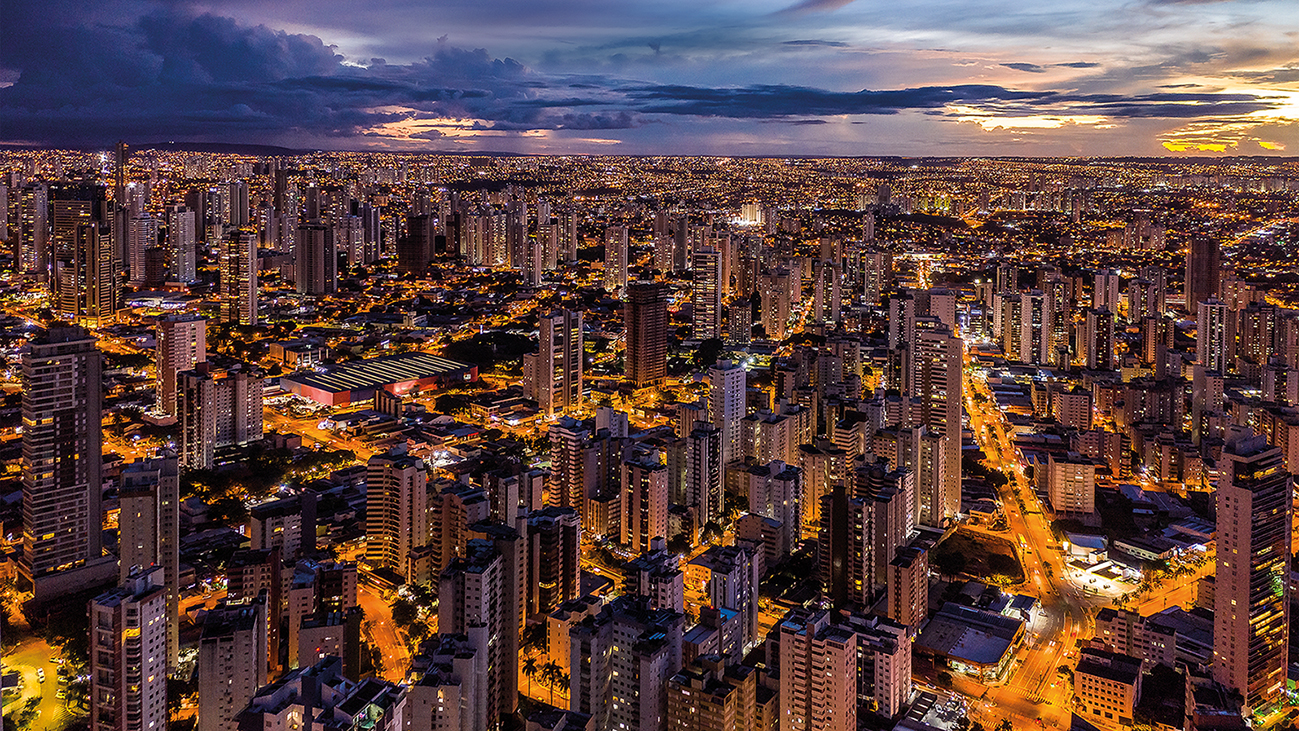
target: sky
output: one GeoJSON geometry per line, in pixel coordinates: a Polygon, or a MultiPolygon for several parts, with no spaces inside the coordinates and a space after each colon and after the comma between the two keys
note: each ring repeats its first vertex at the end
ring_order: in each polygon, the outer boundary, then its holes
{"type": "Polygon", "coordinates": [[[597,0],[230,0],[204,3],[185,0],[5,0],[0,3],[0,145],[107,146],[115,142],[218,142],[277,145],[299,149],[589,154],[1050,156],[1294,154],[1299,151],[1299,0],[597,0]]]}

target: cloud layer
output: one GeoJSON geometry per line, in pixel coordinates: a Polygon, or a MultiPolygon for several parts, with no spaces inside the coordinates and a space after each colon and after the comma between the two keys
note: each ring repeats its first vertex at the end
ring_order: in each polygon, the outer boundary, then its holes
{"type": "MultiPolygon", "coordinates": [[[[752,152],[756,137],[767,140],[772,151],[861,153],[867,136],[857,121],[895,136],[896,153],[914,154],[918,139],[986,154],[990,144],[1021,154],[1026,134],[1047,154],[1079,149],[1090,134],[1104,153],[1150,151],[1229,133],[1233,144],[1268,141],[1277,150],[1294,127],[1288,114],[1298,105],[1299,63],[1260,46],[1161,46],[1137,60],[1116,55],[1047,57],[1039,52],[990,52],[978,38],[963,41],[971,49],[869,44],[841,16],[859,12],[856,4],[834,1],[757,8],[745,18],[713,18],[699,11],[692,29],[615,29],[616,19],[593,5],[589,27],[574,25],[580,42],[531,38],[519,44],[523,60],[438,37],[401,49],[402,59],[349,56],[342,48],[383,47],[383,27],[373,27],[366,38],[348,37],[342,29],[305,32],[291,1],[280,21],[257,18],[266,6],[229,4],[240,20],[183,3],[112,2],[90,8],[69,0],[10,0],[0,15],[0,140],[41,144],[106,145],[117,139],[275,143],[293,146],[425,148],[447,142],[466,148],[579,151],[619,141],[632,152],[752,152]],[[1120,140],[1118,130],[1139,130],[1139,140],[1120,140]],[[778,134],[754,124],[784,121],[778,134]],[[709,27],[722,20],[731,23],[726,34],[709,27]],[[817,24],[834,15],[837,25],[817,24]]],[[[388,16],[394,39],[413,33],[397,21],[412,5],[378,2],[369,24],[388,16]]],[[[472,20],[473,8],[452,2],[447,16],[472,20]]],[[[934,37],[960,40],[934,19],[934,37]]],[[[329,15],[328,1],[310,16],[329,15]]]]}

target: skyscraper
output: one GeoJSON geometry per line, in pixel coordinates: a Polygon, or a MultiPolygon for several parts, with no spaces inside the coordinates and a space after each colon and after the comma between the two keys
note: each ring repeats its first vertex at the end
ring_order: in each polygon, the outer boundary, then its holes
{"type": "Polygon", "coordinates": [[[1112,313],[1118,313],[1120,301],[1119,297],[1121,278],[1115,270],[1102,270],[1095,273],[1094,279],[1092,305],[1093,309],[1105,309],[1112,313]]]}
{"type": "Polygon", "coordinates": [[[238,715],[267,681],[268,629],[266,595],[251,600],[219,605],[205,615],[199,646],[197,669],[199,702],[197,731],[236,731],[238,715]]]}
{"type": "Polygon", "coordinates": [[[661,729],[667,720],[667,682],[682,666],[684,616],[674,611],[652,608],[644,597],[622,596],[605,605],[598,614],[573,625],[570,630],[570,709],[594,716],[595,729],[661,729]]]}
{"type": "Polygon", "coordinates": [[[728,361],[722,361],[708,369],[709,385],[709,419],[721,432],[721,461],[724,466],[742,459],[743,451],[741,432],[742,421],[745,415],[747,373],[741,365],[728,361]]]}
{"type": "Polygon", "coordinates": [[[693,338],[698,340],[721,338],[721,306],[722,296],[721,275],[721,253],[709,245],[695,252],[693,258],[692,281],[692,298],[693,338]]]}
{"type": "Polygon", "coordinates": [[[455,558],[444,571],[439,583],[439,631],[445,634],[466,634],[477,652],[485,655],[487,672],[486,685],[478,690],[486,695],[488,729],[499,727],[501,716],[512,713],[517,705],[519,624],[523,598],[520,594],[522,575],[522,538],[509,526],[496,526],[513,535],[513,549],[505,536],[470,539],[466,547],[464,556],[455,558]]]}
{"type": "Polygon", "coordinates": [[[720,521],[724,508],[722,445],[722,431],[714,425],[706,422],[696,422],[695,427],[685,439],[686,459],[685,491],[687,504],[693,508],[699,526],[720,521]]]}
{"type": "Polygon", "coordinates": [[[198,225],[195,211],[183,206],[174,206],[168,208],[166,241],[168,254],[167,258],[171,277],[183,283],[191,283],[197,280],[197,256],[196,245],[198,225]]]}
{"type": "Polygon", "coordinates": [[[115,322],[120,305],[120,287],[112,228],[110,223],[92,220],[77,225],[71,233],[72,241],[57,250],[58,259],[54,264],[54,286],[56,310],[61,317],[92,327],[100,327],[115,322]]]}
{"type": "Polygon", "coordinates": [[[1185,308],[1189,313],[1198,314],[1198,304],[1217,296],[1221,277],[1221,258],[1219,244],[1215,239],[1200,236],[1193,237],[1189,245],[1186,261],[1185,274],[1185,308]]]}
{"type": "Polygon", "coordinates": [[[247,182],[243,180],[235,180],[228,184],[228,214],[225,220],[229,226],[237,228],[248,226],[250,222],[250,209],[249,188],[247,182]]]}
{"type": "Polygon", "coordinates": [[[50,276],[49,267],[48,221],[49,215],[48,190],[44,185],[31,183],[11,191],[11,207],[15,213],[11,222],[10,238],[14,243],[15,272],[36,278],[39,282],[46,282],[50,276]]]}
{"type": "Polygon", "coordinates": [[[1090,308],[1086,312],[1083,347],[1085,348],[1086,365],[1089,370],[1113,370],[1116,364],[1115,319],[1113,312],[1107,309],[1090,308]]]}
{"type": "Polygon", "coordinates": [[[959,514],[961,502],[961,450],[960,439],[963,404],[962,362],[963,346],[961,339],[935,318],[917,318],[917,324],[904,356],[902,391],[905,397],[918,398],[921,409],[917,422],[942,439],[943,481],[941,493],[933,503],[931,511],[916,510],[917,519],[927,525],[940,526],[944,520],[959,514]]]}
{"type": "Polygon", "coordinates": [[[259,372],[244,370],[220,370],[212,368],[209,363],[200,362],[193,369],[177,373],[177,418],[181,435],[181,465],[191,469],[208,469],[212,467],[218,449],[260,440],[263,436],[264,380],[259,372]]]}
{"type": "Polygon", "coordinates": [[[1196,354],[1198,362],[1207,370],[1226,374],[1232,365],[1230,350],[1234,340],[1232,323],[1234,314],[1227,306],[1212,296],[1198,303],[1197,309],[1198,313],[1196,332],[1196,354]]]}
{"type": "Polygon", "coordinates": [[[1247,428],[1232,427],[1226,436],[1216,493],[1218,540],[1215,576],[1214,651],[1213,667],[1215,680],[1243,695],[1247,707],[1257,710],[1281,701],[1285,691],[1289,651],[1290,574],[1292,557],[1292,477],[1285,469],[1281,449],[1268,445],[1266,437],[1247,428]]]}
{"type": "Polygon", "coordinates": [[[220,316],[223,322],[245,325],[257,325],[259,321],[258,308],[258,273],[257,232],[247,227],[229,232],[221,241],[219,255],[220,316]]]}
{"type": "Polygon", "coordinates": [[[628,230],[623,226],[611,226],[605,230],[605,287],[611,294],[620,295],[625,291],[628,279],[629,251],[628,230]]]}
{"type": "Polygon", "coordinates": [[[165,414],[176,416],[178,373],[194,368],[197,364],[206,361],[206,319],[192,314],[166,316],[159,319],[156,331],[156,368],[157,376],[156,387],[158,408],[165,414]]]}
{"type": "Polygon", "coordinates": [[[621,531],[620,542],[635,554],[650,550],[651,539],[666,538],[668,526],[668,472],[657,450],[642,447],[628,455],[622,462],[621,515],[621,531]]]}
{"type": "Polygon", "coordinates": [[[95,339],[79,326],[51,326],[46,333],[33,339],[21,359],[22,411],[24,427],[22,438],[23,550],[21,571],[35,584],[38,599],[42,594],[41,579],[58,571],[87,565],[101,559],[102,432],[101,428],[102,358],[95,339]]]}
{"type": "Polygon", "coordinates": [[[634,387],[639,388],[661,384],[666,377],[666,363],[668,327],[668,287],[665,282],[637,281],[628,285],[628,298],[624,305],[624,317],[626,337],[625,377],[634,387]]]}
{"type": "Polygon", "coordinates": [[[336,291],[338,275],[338,254],[332,227],[317,223],[307,223],[298,227],[295,252],[294,273],[298,293],[313,296],[328,294],[336,291]]]}
{"type": "Polygon", "coordinates": [[[538,353],[523,355],[524,389],[526,394],[537,401],[539,410],[547,416],[578,407],[582,400],[584,363],[583,312],[561,309],[540,317],[538,332],[538,353]]]}
{"type": "Polygon", "coordinates": [[[553,506],[530,512],[527,522],[528,549],[527,564],[528,577],[524,584],[527,593],[526,602],[526,616],[547,615],[554,611],[564,602],[579,596],[581,523],[577,511],[571,508],[553,506]]]}
{"type": "Polygon", "coordinates": [[[422,460],[411,456],[392,454],[380,454],[372,457],[367,464],[366,533],[366,555],[369,562],[378,567],[390,569],[403,574],[410,551],[428,544],[427,473],[422,460]]]}
{"type": "Polygon", "coordinates": [[[777,627],[779,635],[780,731],[856,731],[857,725],[857,646],[855,633],[842,627],[830,624],[827,610],[789,612],[777,627]]]}
{"type": "Polygon", "coordinates": [[[155,566],[128,574],[118,588],[98,596],[90,602],[90,728],[94,731],[152,731],[166,728],[168,716],[167,705],[167,620],[163,568],[155,566]]]}
{"type": "Polygon", "coordinates": [[[180,482],[179,461],[173,452],[163,452],[156,457],[132,462],[122,470],[119,492],[120,574],[124,583],[136,569],[163,568],[162,583],[166,591],[165,611],[167,664],[169,668],[176,668],[179,651],[179,579],[180,569],[179,546],[179,486],[180,482]]]}

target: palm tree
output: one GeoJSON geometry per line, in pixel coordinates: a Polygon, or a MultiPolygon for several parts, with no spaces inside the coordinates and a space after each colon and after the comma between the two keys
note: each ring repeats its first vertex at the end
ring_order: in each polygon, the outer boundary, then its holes
{"type": "MultiPolygon", "coordinates": [[[[568,695],[570,692],[569,687],[571,678],[569,674],[561,670],[558,674],[557,680],[560,687],[564,689],[564,695],[568,695]]],[[[553,701],[551,705],[553,706],[553,701]]]]}
{"type": "Polygon", "coordinates": [[[532,682],[537,675],[539,670],[537,662],[534,657],[527,657],[522,664],[522,672],[528,680],[528,694],[530,697],[531,686],[532,682]]]}
{"type": "Polygon", "coordinates": [[[561,678],[564,674],[561,667],[557,663],[552,660],[544,664],[540,670],[540,675],[542,682],[550,688],[550,703],[553,707],[553,699],[555,686],[559,684],[561,678]]]}

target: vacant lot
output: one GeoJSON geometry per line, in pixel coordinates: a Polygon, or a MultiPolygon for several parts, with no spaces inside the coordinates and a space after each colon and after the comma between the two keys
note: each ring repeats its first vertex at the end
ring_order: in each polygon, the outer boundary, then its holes
{"type": "Polygon", "coordinates": [[[959,528],[934,549],[932,565],[940,574],[949,575],[964,574],[978,579],[1007,584],[1016,584],[1024,581],[1024,573],[1011,541],[959,528]]]}

